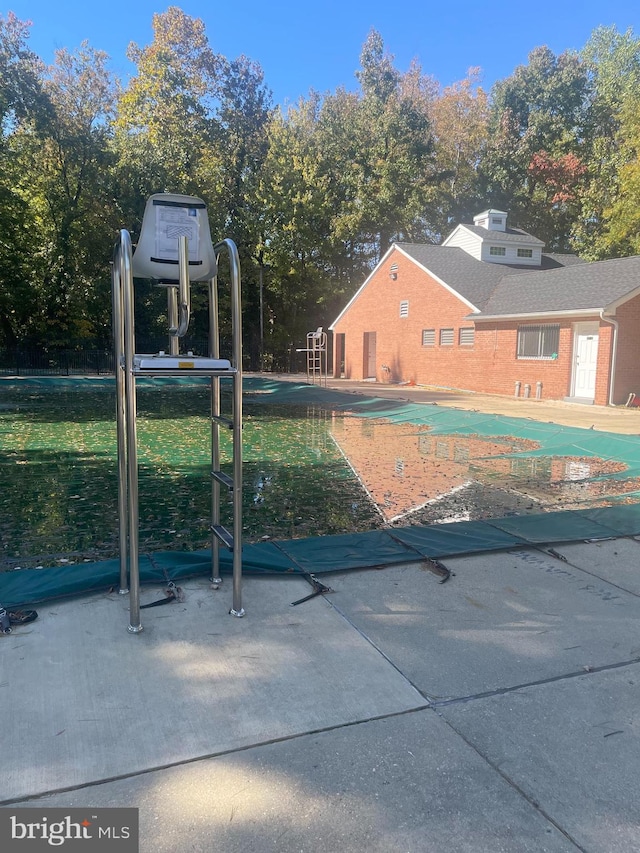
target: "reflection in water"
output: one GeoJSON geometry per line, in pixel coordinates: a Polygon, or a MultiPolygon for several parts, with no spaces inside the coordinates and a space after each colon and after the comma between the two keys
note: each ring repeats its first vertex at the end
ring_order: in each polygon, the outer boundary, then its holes
{"type": "Polygon", "coordinates": [[[625,470],[624,464],[597,458],[570,457],[514,456],[534,452],[539,445],[530,440],[508,436],[489,437],[458,435],[433,435],[424,427],[334,415],[331,425],[331,435],[385,521],[395,523],[412,516],[416,522],[440,522],[481,518],[570,506],[578,502],[636,491],[640,486],[637,480],[611,480],[606,476],[625,470]]]}
{"type": "MultiPolygon", "coordinates": [[[[243,540],[249,542],[355,532],[396,524],[421,524],[483,518],[607,503],[612,496],[640,490],[640,481],[613,478],[625,470],[621,463],[576,455],[561,457],[534,455],[536,443],[511,436],[439,435],[420,425],[402,424],[332,412],[319,406],[258,404],[247,396],[243,435],[243,540]]],[[[0,521],[0,569],[104,559],[117,555],[117,477],[113,387],[72,391],[63,385],[44,389],[29,387],[4,389],[0,409],[0,474],[3,484],[0,521]]],[[[207,387],[164,386],[139,388],[140,548],[147,551],[208,548],[211,500],[209,394],[207,387]]],[[[225,430],[222,436],[223,466],[230,461],[230,440],[225,430]]],[[[229,525],[232,505],[223,500],[222,523],[229,525]]]]}

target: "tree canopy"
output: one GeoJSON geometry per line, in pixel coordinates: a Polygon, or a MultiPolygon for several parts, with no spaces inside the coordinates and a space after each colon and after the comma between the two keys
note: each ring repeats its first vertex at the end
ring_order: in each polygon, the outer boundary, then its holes
{"type": "MultiPolygon", "coordinates": [[[[243,273],[244,332],[250,363],[286,369],[308,330],[328,325],[394,241],[439,241],[458,223],[489,206],[509,211],[510,221],[544,240],[548,250],[574,251],[591,260],[640,253],[640,43],[631,30],[621,33],[613,27],[598,27],[582,50],[554,54],[546,45],[533,48],[526,62],[486,92],[480,69],[470,69],[464,78],[444,88],[416,62],[402,71],[385,47],[382,34],[372,29],[362,46],[353,86],[322,94],[312,91],[288,108],[275,107],[261,67],[248,56],[224,57],[210,42],[203,22],[174,7],[153,16],[151,43],[127,49],[136,71],[125,86],[110,73],[108,56],[88,44],[59,51],[49,68],[29,49],[29,26],[10,12],[0,24],[0,348],[33,345],[53,347],[110,346],[110,265],[112,240],[121,226],[137,234],[147,196],[161,190],[199,195],[206,201],[215,239],[230,236],[238,243],[243,273]]],[[[138,331],[151,338],[164,327],[161,300],[149,289],[141,291],[138,331]]],[[[204,334],[206,314],[197,296],[194,301],[195,328],[204,334]]]]}

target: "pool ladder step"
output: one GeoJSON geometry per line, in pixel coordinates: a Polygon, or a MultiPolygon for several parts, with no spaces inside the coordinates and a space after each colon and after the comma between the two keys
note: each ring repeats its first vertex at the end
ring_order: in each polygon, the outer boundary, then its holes
{"type": "Polygon", "coordinates": [[[233,550],[234,544],[234,540],[233,536],[224,526],[216,524],[211,526],[211,531],[229,550],[233,550]]]}
{"type": "Polygon", "coordinates": [[[211,473],[212,478],[213,478],[225,486],[231,491],[234,489],[234,483],[233,478],[221,471],[217,470],[212,470],[211,473]]]}
{"type": "Polygon", "coordinates": [[[211,420],[228,428],[229,429],[233,429],[234,423],[232,419],[217,414],[211,416],[211,420]]]}

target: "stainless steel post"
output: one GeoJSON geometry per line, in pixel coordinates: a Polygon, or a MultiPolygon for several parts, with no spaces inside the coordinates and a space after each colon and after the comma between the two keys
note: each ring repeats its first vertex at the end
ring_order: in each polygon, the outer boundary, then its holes
{"type": "Polygon", "coordinates": [[[167,293],[168,316],[169,334],[169,352],[171,356],[177,356],[179,353],[179,339],[171,330],[177,331],[178,327],[178,299],[177,288],[173,286],[167,286],[167,293]]]}
{"type": "Polygon", "coordinates": [[[115,247],[112,268],[112,298],[115,371],[118,479],[119,560],[120,566],[119,594],[128,594],[128,565],[127,560],[128,536],[127,489],[125,410],[123,363],[124,351],[123,328],[122,263],[122,238],[120,235],[115,247]]]}
{"type": "MultiPolygon", "coordinates": [[[[220,471],[220,452],[219,437],[220,423],[217,419],[221,414],[220,391],[220,377],[211,376],[210,383],[211,441],[211,471],[220,471]]],[[[217,276],[209,281],[209,356],[217,360],[220,356],[217,276]]],[[[219,587],[222,582],[220,571],[220,543],[217,537],[212,533],[211,537],[212,577],[212,583],[215,588],[219,587]]],[[[211,523],[212,529],[220,524],[220,482],[212,475],[211,490],[211,523]]]]}
{"type": "Polygon", "coordinates": [[[134,301],[132,268],[131,264],[132,256],[131,238],[128,232],[124,230],[121,233],[121,285],[123,289],[124,343],[124,374],[127,463],[127,484],[128,506],[130,623],[128,627],[129,632],[137,633],[143,630],[140,621],[139,570],[139,535],[137,438],[136,415],[136,388],[133,370],[134,342],[134,301]]]}
{"type": "Polygon", "coordinates": [[[241,618],[246,614],[242,606],[242,327],[241,304],[241,277],[239,256],[235,243],[228,238],[215,245],[214,249],[217,258],[222,248],[226,248],[229,254],[231,278],[231,317],[233,334],[232,363],[235,370],[233,378],[233,540],[233,604],[230,614],[241,618]]]}

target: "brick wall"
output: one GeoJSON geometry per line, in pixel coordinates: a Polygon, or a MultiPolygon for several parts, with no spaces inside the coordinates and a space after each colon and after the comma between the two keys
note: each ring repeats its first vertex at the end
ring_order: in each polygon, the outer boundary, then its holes
{"type": "MultiPolygon", "coordinates": [[[[542,382],[542,399],[563,399],[571,394],[573,354],[573,323],[600,318],[575,317],[559,320],[560,333],[557,359],[517,359],[517,322],[477,322],[473,346],[462,346],[459,341],[459,329],[474,327],[474,322],[464,318],[472,312],[470,306],[423,271],[400,252],[393,251],[375,272],[334,327],[334,337],[343,332],[345,336],[345,378],[364,379],[366,372],[363,343],[365,332],[376,332],[375,379],[379,382],[410,382],[513,396],[516,382],[521,382],[521,396],[527,383],[534,398],[537,383],[542,382]],[[453,345],[441,345],[440,334],[441,329],[453,329],[453,345]],[[435,330],[434,346],[423,346],[423,330],[435,330]],[[400,304],[408,301],[408,316],[400,317],[400,304]],[[397,265],[396,279],[391,278],[391,265],[397,265]]],[[[625,402],[630,389],[640,394],[640,365],[633,355],[634,345],[631,331],[640,321],[640,296],[632,302],[621,320],[615,402],[625,402]]],[[[604,405],[609,401],[609,364],[612,348],[612,325],[600,322],[597,380],[595,402],[604,405]]]]}
{"type": "MultiPolygon", "coordinates": [[[[630,392],[640,396],[640,295],[618,308],[616,315],[619,325],[614,387],[614,403],[625,403],[630,392]]],[[[612,327],[607,324],[607,328],[612,332],[612,327]]]]}

